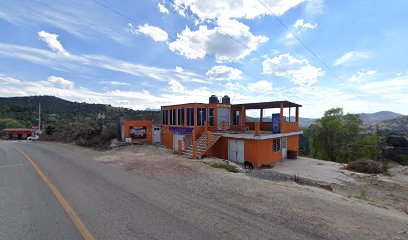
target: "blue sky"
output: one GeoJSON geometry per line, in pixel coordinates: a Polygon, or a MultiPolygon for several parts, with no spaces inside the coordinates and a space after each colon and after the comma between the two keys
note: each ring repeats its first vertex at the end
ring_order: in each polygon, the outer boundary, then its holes
{"type": "Polygon", "coordinates": [[[408,115],[408,19],[406,12],[408,1],[403,0],[390,2],[382,1],[268,0],[157,0],[119,1],[107,0],[39,1],[22,1],[1,0],[0,5],[0,96],[54,95],[68,100],[107,104],[137,109],[158,108],[162,105],[190,102],[206,102],[211,94],[231,96],[233,103],[282,100],[287,100],[302,104],[301,117],[319,117],[326,110],[332,107],[343,107],[345,111],[355,113],[388,110],[408,115]],[[296,38],[300,39],[312,52],[307,50],[296,38]]]}

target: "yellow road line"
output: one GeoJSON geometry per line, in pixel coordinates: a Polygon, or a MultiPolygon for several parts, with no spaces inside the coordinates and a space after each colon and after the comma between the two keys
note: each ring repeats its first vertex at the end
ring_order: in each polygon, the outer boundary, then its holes
{"type": "Polygon", "coordinates": [[[66,212],[69,217],[85,240],[93,240],[95,239],[85,225],[78,216],[73,209],[69,204],[64,198],[60,192],[58,191],[56,187],[46,175],[42,172],[38,166],[26,153],[19,149],[20,148],[15,147],[16,150],[21,153],[32,166],[37,173],[47,185],[55,196],[59,202],[66,212]]]}

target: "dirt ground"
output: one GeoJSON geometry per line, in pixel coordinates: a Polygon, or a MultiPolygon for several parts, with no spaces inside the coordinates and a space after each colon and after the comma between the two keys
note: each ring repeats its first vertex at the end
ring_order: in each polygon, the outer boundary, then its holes
{"type": "Polygon", "coordinates": [[[272,169],[263,170],[271,173],[276,172],[303,177],[308,179],[312,179],[322,184],[329,184],[332,188],[333,192],[349,198],[357,198],[368,202],[371,204],[389,209],[393,211],[400,211],[408,215],[408,167],[404,166],[393,167],[389,170],[389,174],[366,174],[354,172],[343,169],[346,165],[338,163],[302,157],[300,157],[296,160],[284,160],[274,165],[272,169]]]}
{"type": "Polygon", "coordinates": [[[225,161],[214,158],[207,158],[200,160],[192,160],[176,154],[162,147],[150,145],[132,145],[95,154],[95,160],[130,173],[140,175],[162,184],[169,184],[173,187],[187,189],[196,194],[216,200],[229,202],[230,204],[269,218],[286,220],[288,216],[294,216],[297,221],[308,222],[311,229],[323,231],[323,235],[335,232],[344,237],[354,238],[353,232],[363,233],[359,238],[376,239],[390,239],[386,232],[391,231],[396,234],[391,239],[408,239],[408,188],[406,168],[391,169],[391,176],[361,174],[342,170],[343,165],[334,163],[312,159],[302,158],[298,160],[285,160],[268,169],[256,169],[250,172],[233,173],[211,167],[211,163],[225,161]],[[298,184],[293,181],[283,180],[279,178],[265,178],[258,175],[273,177],[276,173],[285,176],[296,175],[323,184],[328,184],[332,187],[333,191],[320,188],[312,184],[298,184]],[[404,227],[398,226],[393,224],[400,221],[405,222],[404,227]]]}

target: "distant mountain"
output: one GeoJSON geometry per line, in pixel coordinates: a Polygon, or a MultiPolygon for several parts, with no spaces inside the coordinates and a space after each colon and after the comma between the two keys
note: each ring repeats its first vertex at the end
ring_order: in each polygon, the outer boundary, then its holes
{"type": "Polygon", "coordinates": [[[408,136],[408,116],[401,116],[396,118],[382,121],[375,123],[370,123],[364,124],[364,125],[363,129],[367,132],[375,132],[378,124],[378,128],[381,135],[384,135],[389,133],[392,134],[403,135],[408,136]]]}
{"type": "Polygon", "coordinates": [[[397,113],[389,111],[382,111],[378,112],[369,114],[363,113],[358,114],[360,118],[363,122],[368,124],[382,121],[389,120],[404,116],[404,115],[397,113]]]}
{"type": "MultiPolygon", "coordinates": [[[[300,117],[299,120],[299,127],[302,128],[306,128],[312,124],[317,120],[313,118],[304,118],[300,117]]],[[[253,117],[247,116],[246,117],[246,121],[251,122],[259,122],[260,118],[253,117]]],[[[271,121],[271,117],[269,116],[265,117],[263,119],[264,122],[269,122],[271,121]]],[[[294,121],[295,117],[291,117],[291,120],[294,121]]]]}
{"type": "MultiPolygon", "coordinates": [[[[402,118],[406,117],[404,115],[389,111],[379,111],[381,112],[372,113],[366,114],[368,113],[363,113],[357,114],[363,122],[365,126],[366,127],[367,127],[374,123],[379,122],[391,120],[395,120],[398,122],[396,119],[402,118]]],[[[312,118],[304,118],[300,117],[299,120],[299,127],[302,128],[307,128],[312,124],[318,119],[312,118]]],[[[255,122],[259,122],[259,118],[247,116],[247,121],[255,122]]],[[[265,122],[267,121],[271,121],[271,116],[266,116],[268,117],[264,117],[263,121],[265,122]]],[[[388,125],[392,123],[384,123],[382,126],[388,125]]],[[[294,120],[295,116],[291,116],[291,119],[294,120]]],[[[398,123],[393,123],[394,125],[398,123]]]]}
{"type": "Polygon", "coordinates": [[[156,111],[144,111],[128,109],[129,108],[114,107],[110,105],[73,102],[52,96],[30,96],[26,97],[20,97],[0,98],[0,120],[5,119],[14,119],[26,124],[24,125],[36,124],[38,120],[38,106],[41,102],[41,117],[43,121],[43,124],[68,124],[75,123],[78,119],[82,122],[95,122],[99,119],[106,123],[112,123],[117,122],[120,118],[137,119],[151,119],[157,123],[160,118],[160,113],[156,111]]]}

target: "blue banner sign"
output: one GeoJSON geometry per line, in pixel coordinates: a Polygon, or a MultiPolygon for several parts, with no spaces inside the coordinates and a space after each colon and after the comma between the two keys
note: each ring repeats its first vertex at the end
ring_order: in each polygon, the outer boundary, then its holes
{"type": "Polygon", "coordinates": [[[275,134],[279,134],[281,132],[280,129],[280,114],[278,113],[276,114],[272,114],[272,133],[275,134]]]}
{"type": "Polygon", "coordinates": [[[175,127],[170,127],[170,132],[174,134],[191,134],[193,130],[193,128],[189,128],[175,127]]]}

